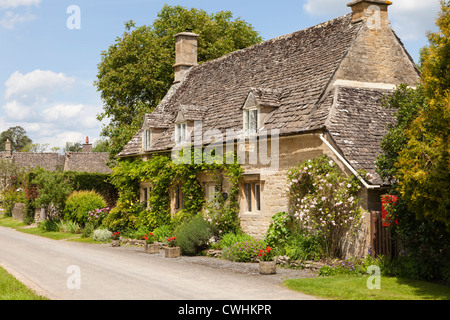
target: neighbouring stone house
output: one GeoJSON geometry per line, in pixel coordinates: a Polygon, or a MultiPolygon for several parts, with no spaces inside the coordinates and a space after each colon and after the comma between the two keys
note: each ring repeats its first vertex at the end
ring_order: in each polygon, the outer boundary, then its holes
{"type": "MultiPolygon", "coordinates": [[[[357,170],[364,169],[373,177],[367,181],[361,178],[363,206],[367,211],[381,211],[380,195],[385,192],[385,185],[375,171],[375,160],[380,151],[380,142],[386,131],[386,125],[394,120],[392,112],[381,107],[381,98],[403,82],[413,87],[419,82],[419,73],[412,59],[391,27],[388,18],[388,7],[393,3],[382,0],[356,0],[348,4],[352,13],[297,32],[279,37],[229,54],[218,59],[197,65],[197,35],[191,32],[176,34],[176,47],[175,82],[163,100],[152,113],[146,115],[141,128],[118,156],[122,158],[132,157],[145,159],[162,152],[170,152],[185,141],[195,141],[195,133],[214,137],[215,141],[232,142],[232,150],[244,153],[246,161],[241,165],[245,171],[240,188],[240,218],[243,231],[259,238],[263,238],[274,213],[288,210],[288,200],[281,195],[286,188],[286,174],[288,170],[305,160],[328,154],[346,174],[357,174],[357,170]],[[265,141],[270,151],[269,161],[250,162],[252,148],[265,141]]],[[[351,254],[364,255],[369,245],[369,217],[367,216],[357,246],[351,246],[351,254]]],[[[214,189],[214,182],[202,176],[207,198],[214,189]]],[[[179,209],[175,204],[179,195],[172,193],[172,212],[179,209]]],[[[147,192],[148,184],[141,182],[142,198],[147,192]]],[[[203,139],[202,147],[207,147],[207,139],[203,139]]]]}
{"type": "Polygon", "coordinates": [[[88,137],[82,147],[83,147],[82,152],[65,152],[64,154],[54,153],[42,153],[20,152],[13,152],[11,149],[11,143],[7,140],[5,147],[5,151],[0,152],[0,159],[6,159],[11,161],[20,167],[30,169],[40,167],[46,170],[53,171],[61,170],[62,171],[71,171],[97,173],[111,173],[111,169],[106,165],[109,160],[109,153],[105,152],[95,153],[97,152],[92,152],[92,144],[89,143],[88,137]]]}

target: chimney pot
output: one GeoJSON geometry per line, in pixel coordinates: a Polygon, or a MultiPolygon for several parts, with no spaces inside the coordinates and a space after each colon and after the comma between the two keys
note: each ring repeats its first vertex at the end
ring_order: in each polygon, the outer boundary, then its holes
{"type": "Polygon", "coordinates": [[[82,145],[82,152],[88,153],[92,152],[92,144],[89,143],[89,139],[90,138],[86,137],[86,143],[82,145]]]}
{"type": "Polygon", "coordinates": [[[176,59],[174,67],[175,74],[175,78],[174,83],[179,82],[183,77],[187,70],[192,67],[197,65],[197,52],[198,40],[196,39],[200,36],[194,33],[189,29],[185,29],[187,31],[179,33],[175,35],[175,39],[176,47],[175,46],[176,59]]]}

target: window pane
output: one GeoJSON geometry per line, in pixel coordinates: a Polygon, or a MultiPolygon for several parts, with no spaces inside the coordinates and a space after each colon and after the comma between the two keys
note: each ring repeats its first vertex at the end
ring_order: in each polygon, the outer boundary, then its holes
{"type": "Polygon", "coordinates": [[[252,206],[251,185],[250,183],[246,183],[244,186],[244,190],[245,194],[247,210],[245,211],[251,212],[252,210],[252,206]]]}
{"type": "Polygon", "coordinates": [[[257,131],[257,110],[252,110],[250,111],[249,128],[249,133],[251,134],[255,134],[257,131]]]}
{"type": "Polygon", "coordinates": [[[255,187],[255,202],[256,210],[261,210],[260,195],[260,184],[256,184],[255,187]]]}
{"type": "Polygon", "coordinates": [[[244,112],[244,127],[245,135],[248,135],[249,133],[249,112],[250,111],[246,110],[244,112]]]}
{"type": "Polygon", "coordinates": [[[179,198],[180,192],[180,188],[177,186],[175,189],[175,195],[174,193],[175,199],[175,209],[179,209],[180,207],[180,196],[179,198]]]}

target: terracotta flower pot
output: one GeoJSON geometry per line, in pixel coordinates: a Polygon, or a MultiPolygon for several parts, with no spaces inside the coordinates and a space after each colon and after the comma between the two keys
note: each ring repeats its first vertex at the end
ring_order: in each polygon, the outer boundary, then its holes
{"type": "Polygon", "coordinates": [[[264,275],[268,275],[275,274],[276,272],[276,261],[260,261],[259,264],[259,268],[260,274],[264,275]]]}
{"type": "Polygon", "coordinates": [[[168,258],[175,258],[180,257],[181,254],[180,247],[165,247],[164,249],[165,253],[165,257],[168,258]]]}
{"type": "Polygon", "coordinates": [[[154,244],[155,243],[151,244],[146,244],[146,250],[145,250],[147,254],[154,254],[159,253],[160,249],[158,244],[154,244]]]}

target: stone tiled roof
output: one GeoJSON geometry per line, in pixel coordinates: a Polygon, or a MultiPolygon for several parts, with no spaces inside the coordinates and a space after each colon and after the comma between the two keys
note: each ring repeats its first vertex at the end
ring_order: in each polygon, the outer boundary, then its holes
{"type": "MultiPolygon", "coordinates": [[[[325,116],[319,117],[313,111],[324,108],[323,103],[329,103],[329,99],[320,99],[333,75],[363,24],[359,23],[351,23],[352,15],[350,14],[313,27],[267,41],[191,68],[180,83],[174,85],[161,103],[148,118],[163,118],[173,124],[181,106],[202,106],[208,109],[203,121],[203,128],[208,130],[217,129],[224,133],[229,129],[239,130],[243,128],[242,107],[251,91],[255,92],[262,103],[278,107],[265,119],[265,129],[279,129],[281,135],[305,132],[324,127],[325,116]]],[[[175,127],[171,124],[149,151],[161,151],[168,150],[174,146],[172,136],[175,127]]],[[[137,155],[141,153],[142,128],[136,134],[118,155],[119,157],[137,155]]],[[[143,128],[151,121],[145,120],[143,128]]]]}
{"type": "MultiPolygon", "coordinates": [[[[111,173],[111,169],[106,164],[109,159],[109,153],[68,152],[64,155],[56,153],[35,153],[13,152],[11,160],[12,161],[19,166],[28,169],[40,167],[46,170],[53,171],[59,170],[85,172],[111,173]]],[[[0,159],[6,159],[6,152],[0,152],[0,159]]]]}
{"type": "Polygon", "coordinates": [[[381,151],[381,142],[387,131],[387,126],[395,121],[394,112],[392,109],[386,109],[381,106],[381,100],[383,96],[392,92],[388,90],[338,87],[336,97],[327,122],[326,127],[345,158],[347,159],[352,167],[357,170],[361,169],[365,170],[372,175],[371,183],[380,185],[384,183],[375,171],[375,163],[377,156],[381,151]]]}
{"type": "Polygon", "coordinates": [[[103,152],[66,152],[65,156],[64,171],[76,171],[80,172],[101,173],[112,173],[111,169],[105,164],[109,161],[109,153],[103,152]]]}

